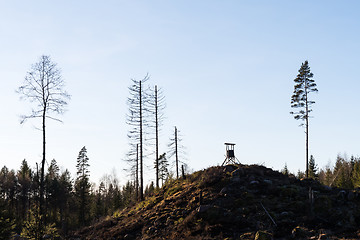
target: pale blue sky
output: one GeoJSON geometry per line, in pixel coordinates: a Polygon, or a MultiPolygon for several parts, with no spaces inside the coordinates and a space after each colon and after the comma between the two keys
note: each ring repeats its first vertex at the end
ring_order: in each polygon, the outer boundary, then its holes
{"type": "MultiPolygon", "coordinates": [[[[167,151],[166,145],[175,125],[181,130],[188,155],[188,165],[196,170],[223,163],[225,150],[224,142],[235,142],[235,155],[243,164],[262,163],[275,169],[282,169],[286,161],[290,171],[305,170],[305,135],[303,130],[290,114],[290,100],[293,90],[293,82],[303,61],[308,60],[319,90],[313,97],[316,102],[310,125],[310,152],[321,167],[334,160],[339,152],[359,156],[360,111],[357,106],[360,101],[358,76],[360,49],[360,21],[358,1],[193,1],[36,1],[0,1],[0,94],[2,121],[0,128],[0,164],[17,170],[25,157],[32,166],[41,160],[41,133],[32,126],[40,126],[40,121],[32,121],[20,126],[18,116],[31,110],[28,103],[20,101],[15,89],[20,86],[26,73],[42,54],[50,55],[61,69],[67,85],[66,89],[72,96],[67,113],[61,117],[65,123],[48,122],[48,161],[55,157],[61,167],[68,168],[74,175],[77,155],[83,146],[87,146],[92,180],[97,183],[99,178],[115,169],[119,178],[125,181],[125,173],[121,170],[127,166],[122,160],[127,151],[126,100],[131,78],[141,79],[149,72],[151,78],[150,82],[163,88],[167,104],[165,124],[161,136],[161,152],[167,151]]],[[[154,159],[147,159],[147,179],[152,180],[155,175],[152,165],[154,159]]]]}

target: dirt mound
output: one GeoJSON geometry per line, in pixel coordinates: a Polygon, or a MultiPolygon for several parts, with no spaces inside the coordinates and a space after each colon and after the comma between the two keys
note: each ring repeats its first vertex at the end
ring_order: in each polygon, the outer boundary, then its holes
{"type": "Polygon", "coordinates": [[[229,165],[222,167],[213,167],[191,174],[185,179],[180,179],[169,183],[153,195],[131,208],[125,209],[111,217],[96,224],[78,231],[73,235],[72,239],[339,239],[360,239],[360,191],[348,191],[324,186],[313,180],[299,180],[262,166],[229,165]]]}

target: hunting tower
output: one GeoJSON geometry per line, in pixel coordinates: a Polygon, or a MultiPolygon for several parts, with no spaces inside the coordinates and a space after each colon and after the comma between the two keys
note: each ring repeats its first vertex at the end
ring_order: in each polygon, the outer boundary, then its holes
{"type": "Polygon", "coordinates": [[[235,158],[234,149],[235,144],[233,143],[225,143],[226,149],[226,157],[222,165],[233,164],[240,164],[240,163],[236,157],[235,158]]]}

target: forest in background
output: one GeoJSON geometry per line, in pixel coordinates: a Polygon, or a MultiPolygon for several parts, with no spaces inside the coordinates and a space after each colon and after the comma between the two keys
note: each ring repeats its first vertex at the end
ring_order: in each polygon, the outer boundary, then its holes
{"type": "MultiPolygon", "coordinates": [[[[86,154],[85,146],[79,153],[77,161],[77,176],[71,176],[68,170],[61,171],[57,161],[53,159],[46,172],[45,183],[45,213],[43,221],[46,226],[45,233],[53,237],[60,236],[66,236],[69,232],[94,223],[107,216],[113,215],[118,211],[135,204],[138,200],[134,181],[129,181],[122,186],[114,174],[105,175],[97,186],[90,182],[88,168],[90,164],[86,154]]],[[[35,237],[38,230],[39,217],[37,204],[39,196],[39,175],[37,169],[29,165],[24,159],[19,170],[11,170],[4,166],[0,172],[0,238],[4,239],[15,233],[25,237],[35,237]]],[[[360,158],[352,156],[349,158],[338,155],[334,165],[319,169],[312,156],[309,165],[309,177],[317,180],[326,186],[351,189],[360,187],[360,158]]],[[[158,190],[152,181],[145,189],[144,193],[145,197],[158,190]]],[[[304,172],[290,173],[286,166],[281,170],[283,174],[294,175],[298,178],[304,178],[304,172]]],[[[173,179],[170,174],[166,180],[173,179]]]]}
{"type": "MultiPolygon", "coordinates": [[[[88,170],[89,164],[89,160],[86,156],[86,149],[85,147],[80,151],[77,163],[77,176],[73,178],[68,170],[61,171],[55,159],[52,160],[46,172],[45,179],[44,204],[45,212],[42,221],[45,226],[44,233],[54,237],[59,236],[65,236],[71,231],[95,222],[105,216],[111,215],[117,210],[122,209],[132,204],[137,201],[136,187],[133,181],[128,181],[125,185],[121,186],[118,179],[114,174],[110,175],[105,175],[97,187],[90,182],[90,174],[88,170]]],[[[0,172],[0,239],[6,239],[14,233],[33,239],[40,238],[37,234],[39,231],[40,216],[38,207],[39,197],[39,171],[29,166],[26,160],[23,160],[19,171],[11,170],[4,166],[0,172]]],[[[145,189],[145,197],[155,190],[153,181],[145,189]]]]}

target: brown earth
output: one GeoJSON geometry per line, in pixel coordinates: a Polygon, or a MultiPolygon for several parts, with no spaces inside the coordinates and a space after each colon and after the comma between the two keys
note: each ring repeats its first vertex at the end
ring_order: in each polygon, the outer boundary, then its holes
{"type": "Polygon", "coordinates": [[[229,165],[224,167],[212,167],[192,174],[183,179],[170,182],[151,196],[134,206],[123,210],[91,226],[80,230],[74,233],[71,239],[223,239],[266,239],[360,239],[360,190],[345,190],[327,187],[313,180],[299,180],[262,166],[229,165]]]}

